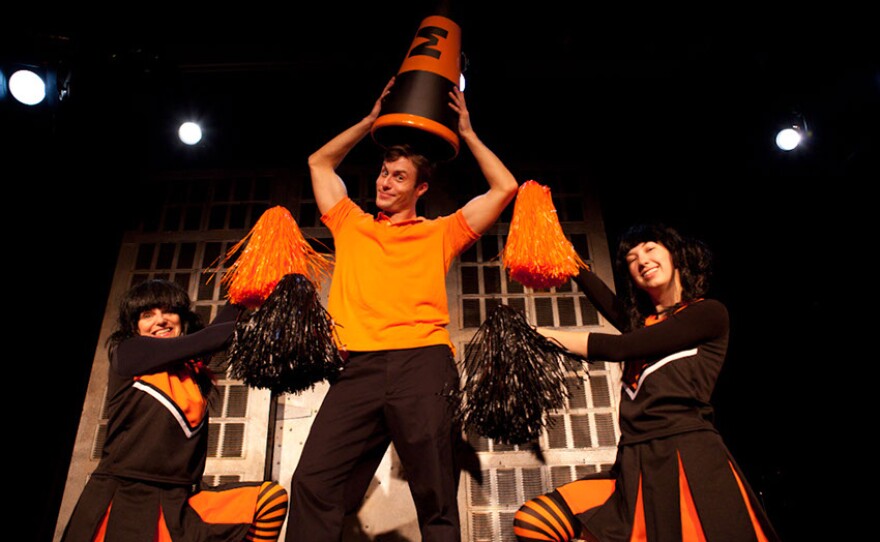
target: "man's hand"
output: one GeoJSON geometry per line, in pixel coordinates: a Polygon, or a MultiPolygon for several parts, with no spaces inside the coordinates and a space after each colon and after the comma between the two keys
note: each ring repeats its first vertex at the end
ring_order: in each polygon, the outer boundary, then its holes
{"type": "Polygon", "coordinates": [[[464,137],[473,133],[473,129],[471,123],[469,114],[463,92],[462,94],[458,87],[454,87],[452,91],[448,92],[452,101],[448,105],[459,114],[459,121],[458,130],[460,135],[464,137]]]}
{"type": "Polygon", "coordinates": [[[379,117],[383,103],[395,81],[395,77],[393,75],[388,83],[387,83],[380,96],[376,101],[368,117],[373,121],[374,121],[379,117]]]}

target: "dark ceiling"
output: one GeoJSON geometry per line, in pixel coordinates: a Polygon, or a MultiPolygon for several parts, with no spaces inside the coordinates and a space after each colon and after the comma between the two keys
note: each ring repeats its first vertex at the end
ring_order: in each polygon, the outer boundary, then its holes
{"type": "MultiPolygon", "coordinates": [[[[505,159],[574,161],[596,175],[627,178],[667,172],[685,178],[713,175],[835,175],[864,173],[876,140],[866,121],[878,119],[878,48],[860,13],[770,16],[765,10],[704,13],[693,11],[677,13],[665,7],[646,11],[631,6],[597,9],[553,1],[516,8],[502,2],[453,3],[453,17],[461,26],[470,106],[476,130],[505,159]],[[774,128],[795,113],[801,113],[813,135],[809,154],[783,156],[771,146],[774,128]]],[[[128,16],[125,21],[49,24],[27,28],[10,50],[36,54],[70,69],[71,96],[54,120],[56,132],[90,138],[139,163],[165,167],[224,162],[298,163],[329,136],[366,113],[386,80],[396,73],[423,17],[440,11],[437,2],[391,1],[343,6],[333,2],[309,6],[308,15],[253,9],[222,13],[128,16]],[[184,149],[173,140],[177,120],[195,115],[206,124],[206,139],[199,150],[184,149]],[[111,126],[114,140],[98,142],[111,126]]]]}

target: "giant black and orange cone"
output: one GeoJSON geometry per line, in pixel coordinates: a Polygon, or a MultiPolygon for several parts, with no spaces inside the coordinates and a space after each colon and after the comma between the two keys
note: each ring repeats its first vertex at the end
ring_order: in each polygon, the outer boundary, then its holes
{"type": "Polygon", "coordinates": [[[410,48],[395,78],[395,82],[386,98],[381,114],[374,123],[371,130],[374,141],[383,147],[401,144],[409,144],[417,151],[437,161],[447,161],[457,156],[460,142],[457,131],[458,121],[457,113],[449,107],[449,92],[458,85],[461,73],[461,31],[459,25],[445,15],[432,15],[423,19],[410,48]]]}

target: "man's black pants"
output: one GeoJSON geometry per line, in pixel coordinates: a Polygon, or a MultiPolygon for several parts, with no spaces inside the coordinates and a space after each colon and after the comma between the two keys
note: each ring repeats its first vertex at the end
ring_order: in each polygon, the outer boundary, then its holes
{"type": "Polygon", "coordinates": [[[417,511],[423,542],[458,542],[460,538],[459,514],[457,504],[458,470],[455,460],[455,444],[460,434],[453,420],[454,413],[446,394],[459,386],[459,376],[449,346],[439,345],[412,349],[352,353],[338,380],[332,384],[315,419],[292,480],[290,512],[286,532],[286,542],[338,542],[341,538],[344,516],[358,507],[389,444],[393,442],[403,467],[417,511]]]}

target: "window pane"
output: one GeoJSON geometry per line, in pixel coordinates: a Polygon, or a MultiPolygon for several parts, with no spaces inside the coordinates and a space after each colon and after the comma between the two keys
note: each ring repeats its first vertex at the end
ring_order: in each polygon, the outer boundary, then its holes
{"type": "Polygon", "coordinates": [[[598,312],[595,307],[589,302],[585,296],[580,296],[579,300],[581,307],[582,321],[584,326],[597,325],[599,324],[598,312]]]}
{"type": "Polygon", "coordinates": [[[462,266],[460,269],[461,276],[462,294],[476,294],[480,293],[479,289],[478,274],[478,267],[466,266],[462,266]]]}
{"type": "Polygon", "coordinates": [[[498,244],[498,236],[487,235],[480,238],[480,243],[482,250],[482,262],[489,262],[498,256],[500,251],[498,244]]]}
{"type": "Polygon", "coordinates": [[[557,487],[571,482],[572,481],[571,469],[567,466],[556,466],[551,468],[551,478],[553,487],[557,487]]]}
{"type": "Polygon", "coordinates": [[[251,184],[250,179],[238,179],[235,184],[235,201],[247,201],[251,199],[250,194],[251,184]]]}
{"type": "Polygon", "coordinates": [[[576,319],[574,298],[567,297],[569,298],[557,298],[557,304],[559,315],[559,326],[577,326],[576,319]]]}
{"type": "Polygon", "coordinates": [[[506,274],[507,285],[507,289],[508,293],[515,293],[520,294],[524,293],[524,288],[522,284],[515,280],[510,277],[509,274],[506,274]]]}
{"type": "Polygon", "coordinates": [[[603,375],[594,377],[589,380],[592,401],[594,407],[598,408],[611,406],[610,392],[608,382],[606,377],[603,375]]]}
{"type": "Polygon", "coordinates": [[[524,499],[527,500],[534,498],[545,493],[542,478],[541,468],[523,468],[522,471],[523,487],[524,499]]]}
{"type": "Polygon", "coordinates": [[[575,465],[575,474],[578,479],[582,478],[588,475],[598,473],[598,468],[594,465],[575,465]]]}
{"type": "Polygon", "coordinates": [[[476,245],[474,244],[460,254],[460,261],[465,262],[477,262],[477,252],[476,245]]]}
{"type": "Polygon", "coordinates": [[[470,445],[478,452],[485,452],[489,451],[489,440],[486,438],[481,436],[472,430],[467,433],[467,440],[470,445]]]}
{"type": "Polygon", "coordinates": [[[184,230],[191,231],[196,231],[200,229],[201,225],[202,210],[201,206],[187,206],[185,210],[184,230]]]}
{"type": "Polygon", "coordinates": [[[225,396],[225,391],[227,386],[219,384],[215,386],[215,394],[212,400],[208,401],[208,407],[210,418],[217,418],[222,417],[222,407],[223,399],[225,396]]]}
{"type": "Polygon", "coordinates": [[[596,413],[595,417],[598,440],[598,446],[611,447],[616,445],[615,426],[611,413],[596,413]]]}
{"type": "Polygon", "coordinates": [[[513,209],[514,205],[507,205],[498,219],[498,223],[510,223],[512,220],[513,209]]]}
{"type": "Polygon", "coordinates": [[[509,298],[506,303],[511,307],[517,310],[524,316],[526,315],[525,306],[525,298],[509,298]]]}
{"type": "Polygon", "coordinates": [[[230,387],[226,412],[226,417],[245,417],[246,415],[248,396],[248,387],[241,385],[234,385],[230,387]]]}
{"type": "Polygon", "coordinates": [[[156,269],[171,269],[173,266],[173,260],[176,244],[164,243],[160,245],[156,265],[156,269]]]}
{"type": "Polygon", "coordinates": [[[587,408],[586,395],[586,387],[583,379],[576,377],[567,377],[566,382],[569,398],[569,407],[572,409],[583,408],[587,408]]]}
{"type": "Polygon", "coordinates": [[[573,444],[575,448],[588,448],[593,446],[590,434],[590,424],[588,415],[571,415],[570,419],[571,423],[573,440],[573,444]]]}
{"type": "Polygon", "coordinates": [[[149,275],[144,273],[136,273],[138,274],[133,274],[130,285],[130,287],[141,283],[149,279],[149,275]]]}
{"type": "Polygon", "coordinates": [[[568,448],[565,431],[565,422],[563,417],[558,415],[548,417],[551,423],[547,429],[549,445],[550,448],[568,448]]]}
{"type": "Polygon", "coordinates": [[[515,446],[512,444],[507,444],[498,442],[493,440],[493,451],[498,452],[515,451],[515,446]]]}
{"type": "Polygon", "coordinates": [[[501,293],[501,268],[494,266],[483,266],[484,278],[484,293],[491,294],[501,293]]]}
{"type": "Polygon", "coordinates": [[[215,182],[214,201],[218,202],[222,202],[229,201],[231,192],[231,186],[232,182],[227,179],[223,179],[215,182]]]}
{"type": "Polygon", "coordinates": [[[219,275],[214,277],[209,281],[206,279],[199,282],[198,292],[197,295],[197,299],[202,300],[210,300],[214,299],[215,280],[216,281],[220,280],[219,275]]]}
{"type": "Polygon", "coordinates": [[[485,301],[485,305],[486,313],[487,317],[494,312],[497,307],[502,304],[502,300],[499,298],[487,298],[485,301]]]}
{"type": "Polygon", "coordinates": [[[553,316],[552,301],[550,298],[535,298],[536,322],[538,326],[554,326],[553,316]]]}
{"type": "Polygon", "coordinates": [[[515,473],[515,469],[496,469],[496,485],[498,493],[498,504],[503,505],[516,505],[523,504],[518,500],[515,473]]]}
{"type": "Polygon", "coordinates": [[[473,299],[467,299],[462,301],[463,315],[463,328],[474,328],[479,327],[481,323],[480,306],[479,300],[473,299]]]}
{"type": "Polygon", "coordinates": [[[241,457],[243,448],[244,423],[226,423],[224,426],[224,439],[222,453],[222,457],[241,457]]]}
{"type": "Polygon", "coordinates": [[[211,307],[206,305],[200,305],[196,306],[194,310],[201,319],[204,324],[210,323],[211,313],[211,307]]]}
{"type": "Polygon", "coordinates": [[[221,430],[221,425],[218,423],[210,423],[208,430],[208,442],[207,447],[208,449],[207,453],[208,457],[217,457],[218,455],[219,434],[221,430]]]}
{"type": "Polygon", "coordinates": [[[227,351],[218,351],[213,354],[209,363],[209,367],[215,374],[220,375],[225,374],[229,366],[229,357],[227,351]]]}
{"type": "Polygon", "coordinates": [[[588,246],[586,234],[573,234],[570,236],[573,247],[577,253],[582,259],[586,261],[591,259],[588,246]]]}
{"type": "Polygon", "coordinates": [[[246,212],[247,208],[246,205],[234,205],[230,207],[229,228],[232,229],[244,229],[246,226],[246,212]]]}
{"type": "Polygon", "coordinates": [[[253,203],[251,211],[251,217],[250,222],[246,225],[251,228],[262,216],[269,208],[269,205],[262,203],[253,203]]]}
{"type": "Polygon", "coordinates": [[[490,504],[490,490],[489,471],[483,469],[482,474],[482,483],[476,479],[471,479],[470,488],[471,492],[471,505],[484,506],[490,504]]]}
{"type": "MultiPolygon", "coordinates": [[[[486,541],[493,540],[494,536],[492,526],[492,518],[491,514],[481,513],[475,513],[472,515],[473,521],[473,540],[480,541],[486,541]]],[[[485,502],[479,502],[472,500],[472,504],[477,505],[483,505],[488,504],[488,500],[485,502]]]]}
{"type": "Polygon", "coordinates": [[[215,205],[210,208],[209,223],[209,229],[221,229],[225,228],[227,207],[226,205],[215,205]]]}
{"type": "Polygon", "coordinates": [[[204,246],[203,259],[202,257],[201,267],[205,269],[217,266],[220,262],[218,260],[222,252],[222,244],[217,242],[207,242],[204,246]]]}
{"type": "Polygon", "coordinates": [[[190,273],[176,273],[174,277],[174,282],[180,286],[187,292],[189,292],[190,278],[190,273]]]}
{"type": "Polygon", "coordinates": [[[511,511],[503,511],[499,511],[499,520],[501,528],[500,531],[500,542],[519,542],[514,531],[511,527],[514,522],[515,512],[511,511]]]}
{"type": "Polygon", "coordinates": [[[152,258],[155,245],[151,243],[145,243],[139,245],[136,259],[135,268],[144,270],[152,268],[152,258]]]}
{"type": "Polygon", "coordinates": [[[177,265],[178,269],[188,269],[193,268],[194,259],[195,259],[196,243],[182,243],[180,246],[180,250],[178,256],[178,261],[177,265]]]}
{"type": "Polygon", "coordinates": [[[573,286],[573,282],[572,280],[568,280],[563,283],[555,288],[556,292],[570,292],[574,291],[573,286]]]}

